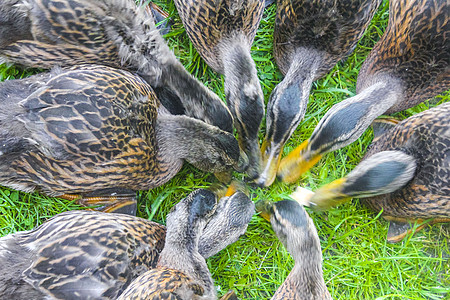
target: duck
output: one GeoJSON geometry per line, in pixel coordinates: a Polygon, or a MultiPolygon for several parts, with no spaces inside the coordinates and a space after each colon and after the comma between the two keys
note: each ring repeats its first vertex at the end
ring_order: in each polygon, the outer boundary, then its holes
{"type": "Polygon", "coordinates": [[[356,90],[357,94],[333,106],[320,121],[314,130],[310,138],[299,146],[281,161],[277,176],[285,183],[294,183],[305,172],[318,162],[322,156],[329,152],[342,148],[357,140],[376,118],[383,114],[390,114],[410,108],[450,88],[450,59],[448,54],[450,50],[450,44],[448,38],[450,31],[449,15],[450,5],[448,1],[444,0],[433,1],[429,0],[397,0],[389,2],[389,21],[385,32],[369,54],[361,67],[357,81],[356,90]]]}
{"type": "MultiPolygon", "coordinates": [[[[216,198],[212,192],[208,190],[200,189],[195,191],[182,201],[175,205],[173,210],[167,215],[166,222],[167,230],[165,244],[158,260],[157,267],[142,274],[133,281],[118,298],[117,300],[134,299],[217,299],[216,291],[211,274],[204,258],[199,251],[199,245],[200,237],[204,235],[205,226],[214,214],[217,206],[216,198]]],[[[229,244],[229,240],[216,235],[215,239],[220,239],[224,247],[229,244]]],[[[249,204],[254,212],[254,203],[247,198],[249,204]]],[[[232,298],[233,293],[227,293],[226,297],[232,298]]],[[[247,197],[242,192],[243,197],[247,197]]]]}
{"type": "Polygon", "coordinates": [[[215,1],[203,0],[174,0],[175,4],[187,34],[200,55],[214,71],[224,75],[224,89],[228,107],[232,114],[241,149],[246,155],[248,159],[247,175],[252,179],[258,176],[261,163],[261,156],[258,133],[264,114],[264,96],[259,81],[255,64],[250,53],[251,47],[264,11],[265,0],[246,0],[242,1],[234,0],[230,1],[226,0],[215,1]]]}
{"type": "MultiPolygon", "coordinates": [[[[98,211],[75,210],[59,214],[33,230],[16,233],[0,238],[0,260],[3,270],[0,276],[0,298],[10,299],[115,299],[140,275],[156,267],[165,243],[167,232],[166,226],[138,217],[115,213],[106,214],[98,211]]],[[[204,228],[198,241],[198,251],[205,259],[216,254],[215,250],[221,250],[244,234],[254,211],[254,204],[244,193],[237,191],[231,195],[220,199],[217,208],[204,228]],[[232,226],[222,227],[217,225],[233,224],[232,226]]],[[[190,216],[186,210],[179,208],[176,213],[178,217],[187,222],[190,216]]],[[[199,196],[204,191],[194,191],[190,197],[199,196]]],[[[234,292],[229,292],[226,299],[233,299],[234,292]]],[[[203,203],[196,203],[200,208],[203,203]]]]}
{"type": "Polygon", "coordinates": [[[63,67],[70,67],[81,64],[99,64],[128,70],[139,75],[151,85],[164,105],[174,114],[184,114],[220,128],[229,132],[233,132],[233,118],[224,102],[216,95],[190,74],[186,70],[169,48],[154,23],[152,10],[148,6],[138,5],[132,0],[6,0],[0,2],[0,55],[3,61],[33,68],[50,69],[56,66],[63,67]]]}
{"type": "Polygon", "coordinates": [[[443,222],[450,222],[450,151],[450,126],[448,121],[450,117],[450,101],[422,112],[397,123],[390,119],[381,119],[374,122],[373,127],[377,135],[362,161],[346,176],[336,180],[319,188],[307,202],[308,206],[318,210],[325,210],[354,198],[361,198],[361,202],[376,212],[382,212],[382,217],[390,223],[386,239],[391,243],[399,242],[412,232],[417,232],[428,224],[443,222]]]}
{"type": "Polygon", "coordinates": [[[361,0],[341,1],[337,0],[317,1],[293,0],[278,0],[275,23],[274,36],[273,56],[284,78],[273,90],[268,101],[267,107],[265,136],[261,148],[263,162],[261,171],[255,183],[260,186],[270,186],[276,178],[283,152],[283,147],[300,123],[305,114],[312,83],[329,72],[337,62],[349,55],[353,50],[369,24],[382,0],[361,0]]]}
{"type": "Polygon", "coordinates": [[[176,175],[185,160],[201,170],[220,174],[232,168],[240,170],[245,163],[241,159],[238,143],[232,134],[200,120],[184,115],[171,115],[159,102],[150,85],[139,76],[125,70],[99,65],[77,65],[70,69],[55,68],[52,72],[38,74],[24,79],[8,80],[0,84],[0,185],[26,192],[38,191],[50,196],[73,200],[84,206],[94,206],[98,209],[107,212],[136,213],[136,191],[152,189],[165,183],[176,175]]]}
{"type": "Polygon", "coordinates": [[[322,252],[317,231],[312,220],[301,204],[292,200],[282,200],[277,202],[273,202],[266,200],[259,200],[256,204],[256,208],[260,216],[269,221],[277,237],[294,259],[295,263],[293,268],[285,280],[276,291],[271,299],[273,300],[292,299],[332,299],[323,278],[322,263],[322,252]]]}

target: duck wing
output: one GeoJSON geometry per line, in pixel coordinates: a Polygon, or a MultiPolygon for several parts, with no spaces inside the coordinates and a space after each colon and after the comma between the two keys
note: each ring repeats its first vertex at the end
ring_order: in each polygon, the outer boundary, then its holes
{"type": "Polygon", "coordinates": [[[156,266],[159,255],[164,245],[165,229],[162,225],[142,219],[120,214],[106,214],[97,212],[79,211],[73,211],[60,214],[29,233],[25,233],[20,239],[22,246],[34,252],[31,265],[22,274],[23,280],[42,292],[57,299],[115,299],[127,286],[134,279],[144,272],[156,266]]]}

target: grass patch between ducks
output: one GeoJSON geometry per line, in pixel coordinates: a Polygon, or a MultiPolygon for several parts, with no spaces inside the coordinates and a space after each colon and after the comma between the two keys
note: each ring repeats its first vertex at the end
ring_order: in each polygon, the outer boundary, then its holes
{"type": "MultiPolygon", "coordinates": [[[[325,281],[334,299],[450,299],[450,228],[449,224],[432,226],[397,244],[387,244],[386,239],[388,223],[355,200],[329,211],[321,213],[310,212],[318,230],[324,257],[323,269],[325,281]]],[[[207,261],[220,296],[230,289],[235,289],[240,299],[269,299],[277,288],[285,279],[293,266],[293,260],[274,234],[269,223],[258,216],[254,216],[245,235],[237,242],[207,261]]],[[[358,72],[365,58],[384,31],[388,18],[388,2],[384,1],[358,46],[348,59],[338,63],[328,75],[314,82],[305,118],[285,147],[285,155],[310,136],[318,122],[329,108],[340,101],[354,94],[358,72]]],[[[28,194],[0,187],[0,235],[31,229],[57,213],[81,208],[70,201],[47,197],[40,194],[28,194]]],[[[182,171],[164,186],[148,191],[139,192],[139,216],[164,223],[166,215],[174,204],[194,189],[209,186],[214,180],[212,175],[204,173],[187,164],[182,171]]],[[[348,147],[327,155],[309,172],[302,176],[298,184],[314,189],[343,176],[355,167],[363,156],[372,139],[372,133],[370,128],[362,137],[348,147]]],[[[170,46],[188,70],[224,99],[223,86],[223,77],[212,71],[200,57],[186,35],[173,3],[160,2],[161,6],[169,13],[173,22],[172,32],[166,37],[170,46]]],[[[272,4],[265,12],[252,48],[252,55],[256,63],[266,102],[272,90],[282,77],[272,57],[273,27],[276,7],[272,4]]],[[[283,199],[292,192],[296,185],[285,185],[276,181],[270,188],[253,190],[253,200],[269,198],[275,201],[283,199]]],[[[397,114],[396,117],[405,118],[436,105],[450,100],[449,91],[413,108],[397,114]]],[[[37,71],[33,70],[24,71],[11,66],[0,65],[0,81],[25,77],[37,71]]],[[[263,123],[260,138],[264,138],[265,128],[263,123]]]]}

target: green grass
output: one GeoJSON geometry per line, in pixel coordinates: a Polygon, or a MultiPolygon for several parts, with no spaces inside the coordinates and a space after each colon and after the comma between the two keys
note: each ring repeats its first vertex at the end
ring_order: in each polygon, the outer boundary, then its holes
{"type": "MultiPolygon", "coordinates": [[[[325,281],[334,299],[450,299],[450,249],[449,245],[450,225],[434,225],[397,244],[386,243],[387,222],[360,204],[358,199],[329,211],[321,213],[310,213],[317,227],[323,251],[324,262],[323,267],[325,281]]],[[[241,299],[268,299],[286,277],[293,266],[293,260],[275,236],[269,224],[256,215],[250,223],[247,233],[237,242],[207,261],[220,295],[233,288],[241,299]]],[[[356,78],[361,65],[370,50],[383,33],[388,17],[386,0],[380,8],[368,30],[351,56],[346,60],[337,64],[328,75],[314,83],[305,119],[286,146],[285,154],[309,137],[320,119],[331,106],[355,93],[356,78]]],[[[33,228],[59,212],[80,208],[69,201],[51,198],[38,194],[27,194],[4,188],[0,190],[0,236],[33,228]]],[[[162,187],[139,193],[139,215],[163,223],[167,214],[172,206],[194,189],[209,186],[214,180],[212,176],[186,165],[179,174],[162,187]]],[[[299,184],[314,189],[346,174],[360,161],[372,139],[370,128],[359,140],[344,149],[328,154],[309,172],[301,177],[299,184]]],[[[190,43],[178,17],[173,3],[161,3],[174,20],[173,30],[167,37],[170,46],[188,69],[223,99],[223,78],[212,71],[203,61],[190,43]]],[[[275,5],[266,10],[252,49],[266,101],[275,86],[282,78],[272,58],[272,40],[275,5]]],[[[263,199],[282,200],[296,187],[276,182],[270,188],[253,190],[253,200],[263,199]]],[[[450,93],[448,92],[395,116],[405,118],[443,102],[449,101],[450,93]]],[[[0,69],[0,80],[19,78],[34,73],[30,71],[23,72],[16,68],[3,65],[0,69]]],[[[264,124],[259,137],[264,137],[264,124]]]]}

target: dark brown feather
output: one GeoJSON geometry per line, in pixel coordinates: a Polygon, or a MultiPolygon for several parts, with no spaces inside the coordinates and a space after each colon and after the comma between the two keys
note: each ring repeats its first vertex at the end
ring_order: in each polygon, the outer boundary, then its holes
{"type": "Polygon", "coordinates": [[[436,218],[450,219],[450,103],[446,103],[406,119],[388,131],[372,144],[365,157],[369,157],[377,152],[392,150],[399,150],[415,158],[417,164],[415,176],[405,187],[392,193],[386,194],[361,200],[377,212],[383,209],[383,216],[405,221],[421,219],[436,218]]]}
{"type": "Polygon", "coordinates": [[[385,113],[389,114],[410,108],[437,94],[447,90],[450,86],[450,43],[449,39],[450,25],[449,19],[450,5],[447,0],[396,0],[390,1],[388,26],[384,34],[374,47],[361,68],[358,78],[357,92],[372,83],[370,79],[380,74],[390,75],[401,80],[404,91],[404,99],[390,108],[385,113]]]}
{"type": "Polygon", "coordinates": [[[277,16],[275,21],[274,42],[274,55],[278,66],[285,75],[289,69],[293,55],[298,47],[324,52],[324,58],[316,74],[316,79],[321,77],[333,67],[337,62],[351,53],[370,22],[381,0],[346,0],[342,1],[300,0],[277,0],[277,16]]]}
{"type": "Polygon", "coordinates": [[[27,295],[35,295],[33,299],[50,296],[56,299],[114,299],[136,278],[144,272],[156,266],[159,255],[163,248],[166,230],[162,225],[143,219],[120,214],[109,214],[85,211],[73,211],[60,214],[33,230],[26,232],[20,232],[0,239],[0,260],[5,271],[0,276],[0,298],[6,298],[15,297],[25,299],[27,295]],[[10,281],[17,280],[16,284],[10,281]]]}
{"type": "MultiPolygon", "coordinates": [[[[61,195],[65,193],[82,193],[114,187],[120,187],[135,190],[153,188],[160,180],[164,180],[166,166],[160,166],[157,158],[155,125],[159,103],[150,86],[137,76],[121,70],[93,65],[80,67],[51,76],[46,82],[36,81],[34,90],[23,100],[11,94],[2,101],[11,101],[16,98],[15,106],[11,113],[15,114],[14,123],[5,125],[4,132],[18,123],[26,129],[14,137],[27,143],[27,147],[9,154],[0,165],[1,172],[0,181],[3,185],[12,186],[25,191],[40,190],[50,195],[61,195]]],[[[2,85],[22,85],[20,80],[3,82],[2,85]]]]}
{"type": "Polygon", "coordinates": [[[186,29],[186,32],[197,50],[202,57],[215,71],[224,74],[224,69],[221,54],[222,49],[218,49],[219,44],[228,39],[233,39],[236,35],[241,34],[245,35],[250,47],[256,34],[257,29],[263,13],[264,5],[264,1],[260,0],[242,0],[238,1],[228,0],[176,0],[175,2],[180,16],[186,29]]]}

